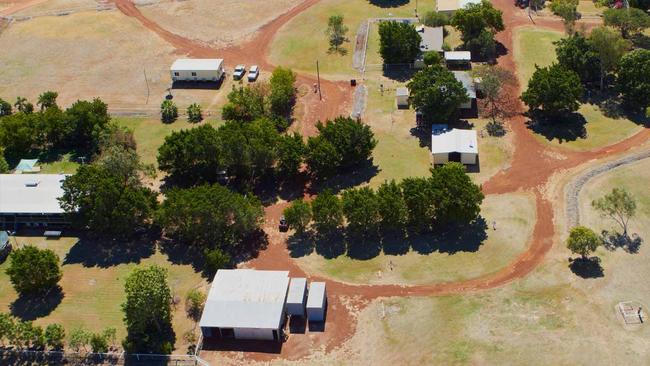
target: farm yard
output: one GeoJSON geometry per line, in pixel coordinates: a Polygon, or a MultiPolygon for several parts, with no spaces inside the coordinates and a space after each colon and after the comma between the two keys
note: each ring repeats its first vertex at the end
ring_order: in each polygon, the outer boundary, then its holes
{"type": "MultiPolygon", "coordinates": [[[[22,295],[11,278],[12,256],[0,264],[0,311],[42,327],[55,322],[65,326],[67,349],[73,328],[99,332],[108,327],[116,328],[118,349],[134,350],[135,325],[121,305],[131,298],[127,277],[154,264],[168,272],[164,286],[171,292],[162,305],[170,308],[173,344],[156,344],[155,353],[192,354],[201,334],[212,337],[189,312],[191,289],[208,295],[216,269],[271,270],[327,285],[327,307],[324,323],[296,324],[295,314],[282,321],[274,342],[237,342],[237,331],[218,325],[218,340],[208,339],[196,355],[206,364],[617,364],[644,365],[650,362],[647,324],[625,324],[617,304],[628,300],[641,305],[645,321],[650,289],[641,279],[650,274],[648,239],[650,158],[638,159],[650,148],[649,118],[623,108],[616,72],[610,72],[605,93],[587,82],[573,109],[554,114],[519,97],[534,81],[537,70],[557,63],[555,42],[568,37],[562,19],[547,9],[531,14],[507,0],[492,0],[506,29],[489,29],[496,41],[494,59],[473,56],[468,76],[477,96],[469,111],[459,100],[448,117],[417,100],[417,77],[435,69],[437,92],[454,86],[474,98],[442,54],[418,71],[414,64],[398,67],[383,65],[378,21],[369,25],[363,67],[358,66],[358,39],[370,18],[426,18],[436,1],[328,0],[230,1],[38,0],[18,6],[16,1],[0,0],[0,14],[8,13],[22,20],[0,24],[0,43],[10,45],[0,56],[4,69],[0,98],[9,102],[15,116],[4,117],[0,108],[0,144],[7,143],[7,166],[40,151],[40,174],[72,174],[61,189],[101,187],[93,195],[120,194],[104,201],[104,211],[84,209],[64,235],[56,240],[31,227],[10,237],[14,252],[29,245],[57,253],[62,274],[60,288],[35,301],[22,295]],[[97,146],[75,149],[70,126],[63,138],[34,124],[34,142],[18,156],[5,135],[23,137],[14,126],[27,114],[19,96],[33,102],[35,122],[49,111],[42,92],[57,91],[64,122],[75,121],[74,101],[99,98],[108,105],[111,126],[121,133],[94,130],[83,136],[97,146]],[[448,123],[448,127],[476,132],[477,164],[435,164],[431,124],[448,123]],[[191,84],[171,89],[170,65],[178,58],[224,57],[226,72],[218,87],[191,84]],[[617,187],[627,190],[637,206],[627,232],[591,204],[617,187]],[[514,82],[502,81],[498,103],[511,96],[507,112],[489,115],[488,92],[479,71],[498,67],[512,71],[514,82]],[[393,179],[399,193],[387,197],[405,204],[397,230],[389,231],[391,207],[380,193],[393,179]],[[576,223],[594,230],[598,247],[568,250],[576,223]],[[408,105],[397,108],[396,90],[410,85],[408,105]],[[252,63],[263,67],[260,79],[247,81],[252,63]],[[233,67],[242,62],[247,68],[240,81],[234,80],[233,67]],[[110,235],[111,227],[135,233],[130,239],[110,235]],[[291,85],[281,106],[276,101],[283,82],[291,85]],[[335,49],[337,14],[344,33],[335,49]],[[131,164],[125,177],[113,164],[131,164]],[[568,204],[574,188],[577,214],[568,204]],[[191,107],[199,107],[199,118],[192,122],[191,107]],[[289,214],[302,203],[302,218],[289,214]],[[116,221],[102,227],[102,214],[116,221]],[[132,215],[126,222],[117,211],[132,215]],[[627,159],[620,167],[611,162],[627,159]]],[[[602,23],[603,7],[581,0],[576,8],[583,16],[575,26],[587,36],[602,23]]],[[[461,29],[445,24],[444,49],[465,50],[461,29]]],[[[459,150],[450,150],[443,161],[465,159],[459,150]]],[[[200,310],[211,301],[197,295],[200,310]]]]}

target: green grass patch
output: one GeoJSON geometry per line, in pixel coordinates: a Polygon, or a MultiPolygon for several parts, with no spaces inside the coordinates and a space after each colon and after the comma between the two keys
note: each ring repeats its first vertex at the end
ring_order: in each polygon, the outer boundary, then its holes
{"type": "Polygon", "coordinates": [[[61,156],[59,160],[51,162],[45,163],[39,163],[41,169],[41,173],[50,174],[56,174],[60,173],[69,174],[74,174],[79,166],[79,162],[71,161],[71,154],[66,154],[61,156]]]}
{"type": "Polygon", "coordinates": [[[517,67],[517,73],[522,86],[522,90],[526,88],[528,81],[532,76],[535,70],[535,66],[543,67],[548,66],[556,60],[555,47],[552,43],[559,40],[564,36],[561,32],[552,31],[529,27],[521,27],[514,30],[514,55],[517,67]]]}
{"type": "MultiPolygon", "coordinates": [[[[321,73],[334,77],[344,78],[354,73],[352,65],[356,34],[360,24],[374,17],[413,17],[415,13],[415,2],[411,1],[403,5],[391,7],[383,7],[377,6],[368,1],[326,0],[318,3],[297,16],[289,22],[278,32],[271,45],[269,58],[272,63],[292,68],[296,71],[316,74],[316,60],[319,60],[321,73]],[[349,29],[348,35],[349,41],[342,46],[347,50],[346,54],[328,52],[329,46],[326,32],[328,17],[339,13],[344,16],[345,24],[349,29]]],[[[435,5],[434,1],[424,3],[422,0],[418,6],[418,12],[422,14],[427,11],[433,9],[435,5]]]]}

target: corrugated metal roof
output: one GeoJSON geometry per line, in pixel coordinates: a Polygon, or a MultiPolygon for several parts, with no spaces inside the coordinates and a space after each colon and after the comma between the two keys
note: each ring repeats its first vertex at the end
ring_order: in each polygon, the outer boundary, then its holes
{"type": "Polygon", "coordinates": [[[478,153],[477,135],[475,130],[451,129],[453,130],[432,130],[432,154],[441,153],[449,153],[453,152],[464,153],[478,153]]]}
{"type": "Polygon", "coordinates": [[[307,281],[306,278],[291,278],[287,298],[287,304],[302,304],[305,298],[306,286],[307,281]]]}
{"type": "Polygon", "coordinates": [[[64,212],[59,203],[58,198],[63,195],[62,184],[68,175],[56,174],[0,174],[0,213],[21,213],[43,214],[62,213],[64,212]]]}
{"type": "Polygon", "coordinates": [[[225,270],[217,270],[200,322],[201,327],[249,328],[268,329],[277,329],[282,321],[283,312],[289,284],[288,271],[267,271],[248,269],[241,269],[225,270]]]}
{"type": "Polygon", "coordinates": [[[307,303],[306,308],[321,308],[323,305],[325,296],[326,286],[325,282],[311,282],[309,288],[307,303]]]}
{"type": "Polygon", "coordinates": [[[171,69],[173,71],[208,71],[217,70],[221,68],[224,59],[178,59],[172,64],[171,69]]]}
{"type": "Polygon", "coordinates": [[[469,72],[465,71],[452,71],[455,77],[458,81],[462,83],[467,92],[467,96],[471,99],[476,98],[476,89],[474,81],[469,72]]]}
{"type": "Polygon", "coordinates": [[[444,51],[444,56],[445,60],[454,61],[471,61],[471,52],[469,51],[446,51],[445,53],[444,51]]]}

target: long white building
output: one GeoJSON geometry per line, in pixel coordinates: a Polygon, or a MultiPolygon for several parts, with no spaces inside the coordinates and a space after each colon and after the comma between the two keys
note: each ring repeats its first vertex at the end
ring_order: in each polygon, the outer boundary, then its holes
{"type": "Polygon", "coordinates": [[[16,230],[22,227],[56,227],[65,226],[67,222],[64,215],[64,211],[61,207],[58,200],[63,194],[62,185],[67,176],[62,174],[0,174],[0,227],[9,230],[16,230]]]}
{"type": "Polygon", "coordinates": [[[171,77],[172,81],[217,81],[221,80],[224,74],[224,64],[223,59],[177,59],[172,65],[170,69],[171,77]]]}

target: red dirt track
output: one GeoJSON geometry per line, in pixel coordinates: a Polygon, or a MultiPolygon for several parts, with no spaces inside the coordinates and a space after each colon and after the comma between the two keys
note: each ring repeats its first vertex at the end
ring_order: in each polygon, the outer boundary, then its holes
{"type": "MultiPolygon", "coordinates": [[[[542,193],[550,178],[554,173],[577,166],[588,161],[624,152],[647,141],[650,136],[650,130],[646,129],[625,140],[602,149],[585,152],[572,152],[542,145],[526,127],[524,117],[520,115],[507,121],[513,136],[514,152],[510,168],[499,173],[483,184],[484,194],[499,194],[521,190],[534,192],[536,199],[536,223],[526,251],[521,254],[510,264],[495,273],[465,281],[413,286],[383,285],[353,285],[309,275],[291,260],[286,245],[286,234],[277,233],[277,223],[286,203],[277,204],[267,208],[265,228],[269,238],[269,246],[255,259],[247,263],[246,267],[290,270],[292,276],[303,276],[327,282],[330,303],[325,332],[306,335],[292,335],[277,353],[245,352],[247,358],[265,361],[277,358],[298,359],[308,356],[317,348],[323,345],[328,352],[339,346],[354,334],[356,322],[352,313],[342,303],[342,299],[352,299],[352,304],[359,310],[372,300],[380,297],[401,296],[430,296],[470,292],[498,287],[526,276],[538,266],[552,246],[555,235],[553,205],[542,193]]],[[[262,27],[251,40],[240,46],[220,49],[214,49],[198,42],[173,34],[147,18],[128,0],[114,0],[119,10],[136,19],[175,47],[179,53],[197,57],[220,57],[239,63],[256,63],[267,69],[274,67],[266,59],[267,49],[277,31],[292,18],[320,0],[307,0],[262,27]]],[[[315,131],[313,126],[316,121],[346,113],[351,97],[351,89],[344,83],[321,80],[324,100],[319,102],[317,95],[311,92],[299,101],[305,105],[303,121],[315,131]]],[[[518,26],[531,25],[563,31],[562,23],[555,18],[537,19],[533,23],[523,11],[513,6],[513,0],[492,0],[493,4],[503,12],[506,30],[498,34],[497,39],[509,50],[507,54],[499,58],[499,64],[512,71],[516,70],[513,54],[513,30],[518,26]]],[[[305,75],[299,75],[299,83],[311,86],[315,78],[305,75]]],[[[209,358],[216,357],[214,353],[206,352],[201,355],[209,358]]]]}

